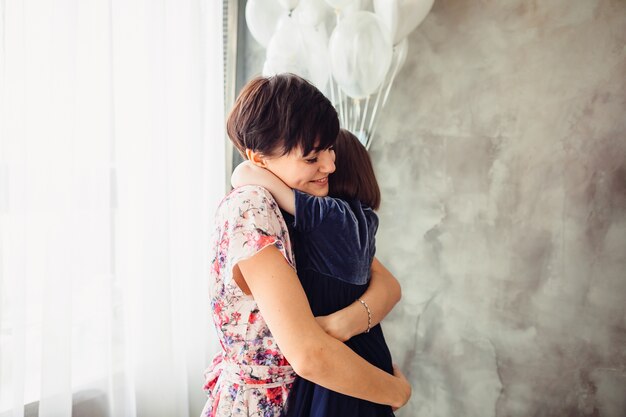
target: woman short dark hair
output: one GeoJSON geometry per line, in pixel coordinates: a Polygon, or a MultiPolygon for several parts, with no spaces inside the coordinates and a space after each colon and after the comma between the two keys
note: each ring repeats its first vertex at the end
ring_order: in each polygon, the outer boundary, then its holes
{"type": "Polygon", "coordinates": [[[330,148],[334,144],[339,128],[337,113],[331,102],[314,86],[302,78],[292,74],[281,74],[269,77],[258,77],[250,81],[240,93],[227,119],[227,133],[238,150],[245,158],[245,150],[249,149],[267,156],[279,156],[284,155],[299,147],[305,156],[312,152],[330,148]]]}
{"type": "Polygon", "coordinates": [[[336,171],[330,176],[329,183],[329,195],[333,197],[348,200],[356,199],[375,210],[379,208],[381,200],[380,189],[374,171],[370,157],[366,149],[354,135],[345,129],[341,129],[334,146],[336,158],[335,161],[336,171]]]}

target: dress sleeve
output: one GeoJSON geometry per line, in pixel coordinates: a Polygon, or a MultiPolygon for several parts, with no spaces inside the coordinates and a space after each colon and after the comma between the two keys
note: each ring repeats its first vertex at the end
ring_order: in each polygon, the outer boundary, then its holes
{"type": "Polygon", "coordinates": [[[316,197],[294,189],[295,195],[295,213],[293,226],[297,231],[304,232],[308,232],[320,227],[324,223],[331,223],[339,225],[344,223],[343,219],[350,215],[345,203],[341,200],[330,197],[316,197]]]}
{"type": "Polygon", "coordinates": [[[349,201],[327,197],[316,197],[296,191],[296,206],[294,222],[294,228],[305,235],[306,242],[305,249],[308,257],[307,261],[318,271],[354,284],[364,284],[369,280],[371,263],[375,250],[375,235],[378,225],[378,218],[373,211],[356,200],[349,201]]]}
{"type": "Polygon", "coordinates": [[[225,209],[224,235],[221,240],[222,251],[229,273],[237,263],[253,256],[263,249],[271,245],[276,246],[290,265],[294,267],[294,262],[287,228],[277,204],[269,192],[263,188],[255,186],[246,186],[234,190],[230,196],[225,209]]]}

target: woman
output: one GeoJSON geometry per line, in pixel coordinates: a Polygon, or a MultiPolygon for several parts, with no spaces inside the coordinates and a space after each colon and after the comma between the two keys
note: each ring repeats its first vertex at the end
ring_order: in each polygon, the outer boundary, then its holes
{"type": "MultiPolygon", "coordinates": [[[[276,202],[266,190],[255,185],[235,189],[221,202],[216,214],[212,246],[211,290],[210,294],[213,317],[222,349],[207,372],[205,388],[209,397],[202,416],[278,416],[285,411],[286,398],[296,373],[306,379],[336,392],[397,408],[404,405],[410,396],[410,384],[398,370],[392,375],[371,365],[341,342],[324,331],[314,318],[297,275],[288,230],[276,202]]],[[[337,114],[329,101],[311,84],[294,75],[282,75],[274,77],[254,79],[244,87],[229,117],[227,127],[229,135],[236,147],[251,160],[274,173],[290,187],[312,195],[323,196],[328,193],[328,175],[334,171],[334,154],[331,148],[339,131],[337,114]]],[[[372,267],[372,284],[364,296],[372,309],[374,324],[398,301],[380,284],[374,292],[374,284],[389,274],[376,260],[372,267]]],[[[319,320],[331,333],[338,336],[363,331],[363,325],[356,317],[363,313],[352,306],[337,314],[347,317],[348,326],[337,326],[336,316],[319,320]]]]}

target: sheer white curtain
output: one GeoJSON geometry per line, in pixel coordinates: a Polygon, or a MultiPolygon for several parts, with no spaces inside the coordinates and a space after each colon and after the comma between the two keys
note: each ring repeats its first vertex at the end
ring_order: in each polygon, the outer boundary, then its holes
{"type": "Polygon", "coordinates": [[[208,236],[215,206],[224,193],[224,125],[222,55],[222,5],[218,0],[0,0],[0,416],[24,416],[24,404],[37,403],[40,417],[82,415],[94,417],[197,416],[204,403],[202,372],[214,348],[207,296],[208,236]]]}

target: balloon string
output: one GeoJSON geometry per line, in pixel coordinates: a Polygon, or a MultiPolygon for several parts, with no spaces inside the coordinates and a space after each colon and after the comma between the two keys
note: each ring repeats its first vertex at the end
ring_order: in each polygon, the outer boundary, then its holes
{"type": "Polygon", "coordinates": [[[342,99],[343,97],[342,103],[344,107],[344,126],[347,130],[349,127],[350,115],[349,98],[348,94],[344,91],[343,90],[343,94],[342,99]]]}
{"type": "MultiPolygon", "coordinates": [[[[394,68],[384,96],[381,108],[384,108],[387,102],[391,89],[392,85],[399,70],[400,66],[400,59],[397,59],[394,64],[394,68]]],[[[370,135],[370,141],[377,129],[378,125],[378,121],[376,121],[371,130],[370,135]]]]}
{"type": "Polygon", "coordinates": [[[356,133],[356,128],[358,124],[358,122],[361,117],[361,104],[360,99],[353,99],[354,114],[353,115],[352,126],[351,131],[356,133]]]}
{"type": "Polygon", "coordinates": [[[384,108],[388,99],[389,94],[393,83],[398,72],[400,67],[400,61],[399,57],[398,57],[395,63],[394,69],[386,90],[386,92],[383,100],[382,107],[384,108]]]}
{"type": "Polygon", "coordinates": [[[357,117],[356,110],[356,100],[354,97],[352,100],[352,106],[350,110],[351,114],[350,121],[350,132],[354,132],[354,119],[358,118],[357,117]]]}
{"type": "Polygon", "coordinates": [[[354,125],[354,129],[356,132],[356,130],[359,125],[359,119],[360,121],[363,116],[361,113],[361,100],[359,100],[359,116],[356,120],[356,123],[354,125]]]}
{"type": "Polygon", "coordinates": [[[345,115],[343,103],[343,92],[340,86],[338,86],[338,93],[340,112],[340,117],[342,126],[345,127],[346,125],[345,115]]]}
{"type": "Polygon", "coordinates": [[[344,101],[344,93],[345,93],[341,87],[339,87],[339,104],[341,107],[341,123],[345,128],[347,114],[346,107],[343,101],[344,101]]]}
{"type": "Polygon", "coordinates": [[[349,131],[353,131],[353,128],[354,120],[356,116],[356,106],[355,99],[352,99],[352,104],[350,107],[349,131]]]}
{"type": "Polygon", "coordinates": [[[359,139],[362,140],[363,136],[363,131],[365,122],[369,108],[369,104],[371,95],[368,95],[366,99],[365,105],[364,108],[364,112],[361,118],[361,122],[359,132],[359,139]]]}
{"type": "Polygon", "coordinates": [[[341,96],[341,91],[340,87],[338,83],[335,83],[336,93],[337,102],[335,105],[340,121],[340,125],[342,121],[341,96]]]}
{"type": "Polygon", "coordinates": [[[335,95],[333,83],[333,79],[332,75],[330,75],[329,80],[329,87],[331,98],[331,102],[332,102],[334,106],[335,101],[336,103],[335,96],[335,95]]]}
{"type": "Polygon", "coordinates": [[[371,140],[372,133],[372,127],[377,116],[377,113],[383,87],[384,82],[381,82],[381,86],[380,86],[376,96],[376,100],[374,106],[370,119],[369,125],[367,131],[368,129],[368,137],[367,144],[368,142],[368,145],[371,140]]]}
{"type": "MultiPolygon", "coordinates": [[[[345,120],[343,108],[341,89],[338,83],[336,83],[337,93],[338,106],[340,122],[341,125],[344,126],[346,125],[345,120]]],[[[340,17],[340,10],[336,8],[334,9],[336,20],[335,26],[339,23],[340,17]]]]}
{"type": "Polygon", "coordinates": [[[344,104],[345,120],[344,128],[349,129],[350,111],[349,102],[349,98],[348,94],[344,91],[344,96],[345,102],[342,104],[344,104]]]}

